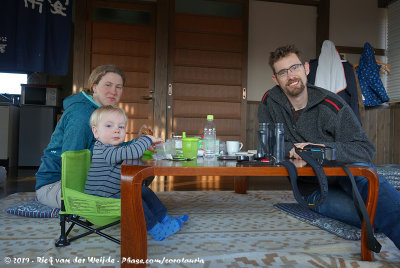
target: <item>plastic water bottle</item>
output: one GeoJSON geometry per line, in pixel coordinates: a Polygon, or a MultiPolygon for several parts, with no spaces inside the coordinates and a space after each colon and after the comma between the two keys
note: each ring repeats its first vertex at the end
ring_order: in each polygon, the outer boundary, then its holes
{"type": "Polygon", "coordinates": [[[215,124],[213,119],[214,119],[213,115],[207,115],[207,121],[204,127],[204,133],[203,137],[204,147],[205,151],[204,156],[205,159],[214,159],[216,155],[217,152],[216,147],[216,129],[215,124]]]}

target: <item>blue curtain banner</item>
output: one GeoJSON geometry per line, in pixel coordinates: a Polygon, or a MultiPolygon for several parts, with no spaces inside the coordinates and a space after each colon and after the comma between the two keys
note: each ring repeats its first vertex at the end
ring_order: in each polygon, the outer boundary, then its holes
{"type": "Polygon", "coordinates": [[[29,72],[40,72],[57,75],[66,75],[68,71],[68,65],[72,23],[72,0],[1,0],[0,19],[0,72],[26,73],[29,72]]]}

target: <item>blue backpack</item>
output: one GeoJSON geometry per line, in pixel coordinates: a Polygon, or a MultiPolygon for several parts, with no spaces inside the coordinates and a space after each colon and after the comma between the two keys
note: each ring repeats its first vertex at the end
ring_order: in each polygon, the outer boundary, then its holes
{"type": "Polygon", "coordinates": [[[390,100],[384,87],[379,74],[379,70],[381,69],[381,66],[377,64],[375,58],[374,51],[371,45],[367,42],[364,46],[363,50],[357,70],[357,74],[361,90],[364,97],[363,101],[365,106],[374,106],[379,105],[390,100]]]}

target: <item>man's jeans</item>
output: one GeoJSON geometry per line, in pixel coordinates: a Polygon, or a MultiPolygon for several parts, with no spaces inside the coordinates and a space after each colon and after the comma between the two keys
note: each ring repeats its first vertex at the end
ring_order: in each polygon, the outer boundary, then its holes
{"type": "MultiPolygon", "coordinates": [[[[383,177],[379,175],[379,194],[374,223],[375,231],[383,233],[395,243],[396,247],[400,249],[400,193],[383,177]]],[[[348,177],[336,177],[333,184],[329,184],[328,196],[324,203],[318,207],[314,208],[313,210],[328,217],[333,218],[351,225],[356,226],[361,228],[361,221],[356,210],[352,197],[352,186],[348,177]]],[[[368,179],[360,176],[355,176],[355,181],[360,194],[365,202],[368,192],[368,179]]],[[[318,201],[320,193],[318,189],[305,198],[309,203],[314,203],[318,201]]],[[[354,164],[368,166],[375,168],[372,164],[360,163],[354,164]]],[[[331,182],[331,176],[329,181],[331,182]]]]}
{"type": "MultiPolygon", "coordinates": [[[[142,202],[145,219],[147,231],[151,229],[159,222],[165,217],[167,210],[166,208],[151,189],[146,186],[142,186],[142,202]]],[[[113,196],[113,198],[121,198],[120,194],[113,196]]]]}

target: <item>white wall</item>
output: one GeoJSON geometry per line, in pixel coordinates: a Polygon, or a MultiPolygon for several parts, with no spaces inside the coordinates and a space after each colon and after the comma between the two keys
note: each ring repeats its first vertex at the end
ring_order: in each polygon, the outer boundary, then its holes
{"type": "Polygon", "coordinates": [[[363,47],[364,43],[368,42],[375,48],[386,49],[387,43],[386,37],[387,33],[387,8],[378,8],[378,0],[330,0],[330,40],[334,42],[336,46],[344,46],[363,47]]]}
{"type": "MultiPolygon", "coordinates": [[[[279,46],[293,43],[302,51],[304,60],[314,59],[320,55],[315,55],[317,7],[249,0],[249,30],[248,53],[248,101],[260,101],[265,91],[273,86],[272,73],[268,64],[269,53],[279,46]]],[[[330,0],[330,40],[339,46],[363,47],[364,43],[369,42],[374,48],[387,49],[387,9],[380,9],[376,0],[330,0]]],[[[347,54],[347,59],[352,63],[358,63],[360,55],[347,54]]],[[[375,57],[383,62],[387,62],[386,57],[375,57]]]]}
{"type": "Polygon", "coordinates": [[[0,126],[1,124],[0,133],[0,160],[8,160],[9,167],[14,167],[18,166],[18,142],[19,134],[18,136],[19,118],[19,112],[20,108],[16,106],[10,105],[0,105],[0,126]]]}
{"type": "Polygon", "coordinates": [[[266,91],[274,86],[272,79],[272,71],[268,64],[269,53],[279,46],[290,44],[295,44],[298,49],[302,51],[303,59],[308,59],[315,58],[316,28],[317,11],[315,7],[250,0],[249,3],[249,20],[248,55],[248,101],[260,101],[263,95],[266,91]]]}
{"type": "Polygon", "coordinates": [[[388,77],[388,81],[387,92],[391,102],[394,101],[400,102],[400,19],[399,21],[400,13],[400,1],[395,1],[389,5],[388,10],[388,62],[390,65],[390,74],[388,77]]]}
{"type": "MultiPolygon", "coordinates": [[[[380,49],[387,49],[387,8],[378,8],[378,1],[374,0],[335,0],[330,2],[330,40],[334,42],[336,46],[340,46],[363,47],[366,42],[370,43],[373,48],[380,49]]],[[[346,57],[349,62],[355,64],[359,62],[360,54],[347,54],[346,57]]],[[[386,63],[388,62],[386,56],[375,56],[376,59],[386,63]]],[[[381,80],[386,88],[387,75],[382,73],[381,80]]]]}

